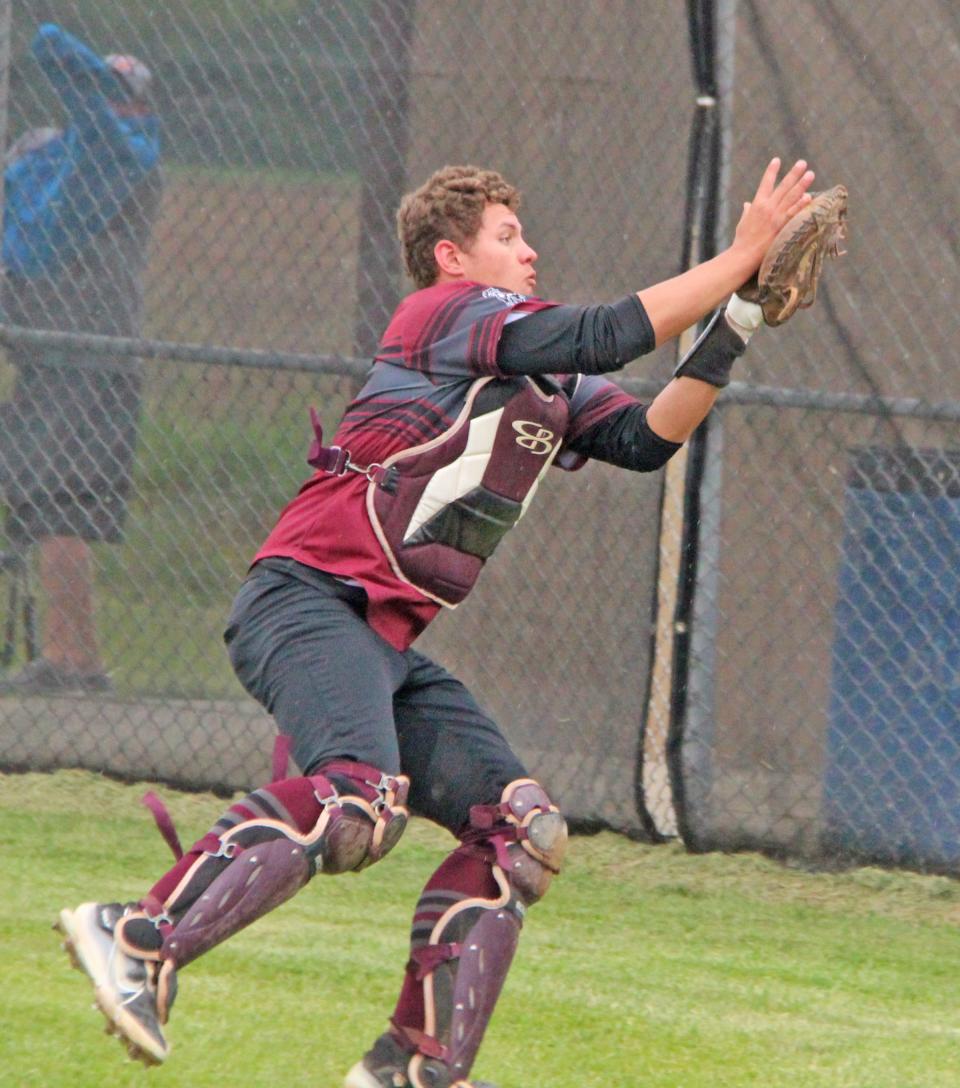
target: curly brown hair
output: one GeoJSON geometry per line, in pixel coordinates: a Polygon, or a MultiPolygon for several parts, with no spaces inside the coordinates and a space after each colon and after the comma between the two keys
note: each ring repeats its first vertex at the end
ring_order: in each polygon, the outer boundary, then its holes
{"type": "Polygon", "coordinates": [[[503,204],[516,213],[520,205],[521,193],[497,172],[470,165],[448,165],[436,171],[418,188],[403,197],[397,215],[398,230],[406,270],[417,287],[424,288],[435,283],[439,272],[434,255],[434,249],[438,241],[445,239],[452,241],[462,248],[467,248],[479,230],[486,204],[503,204]]]}

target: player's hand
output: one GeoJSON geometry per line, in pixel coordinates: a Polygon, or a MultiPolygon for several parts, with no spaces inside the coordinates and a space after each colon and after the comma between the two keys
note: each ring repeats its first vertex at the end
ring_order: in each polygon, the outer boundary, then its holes
{"type": "Polygon", "coordinates": [[[773,158],[766,168],[752,201],[745,203],[736,230],[732,246],[749,258],[753,271],[758,267],[775,236],[791,217],[809,203],[811,198],[807,192],[815,177],[814,171],[807,169],[807,162],[799,159],[778,183],[777,179],[781,163],[780,158],[773,158]]]}

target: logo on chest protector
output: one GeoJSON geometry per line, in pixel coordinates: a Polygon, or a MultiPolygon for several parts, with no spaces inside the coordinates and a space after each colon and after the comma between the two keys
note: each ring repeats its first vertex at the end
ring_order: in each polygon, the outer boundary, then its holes
{"type": "Polygon", "coordinates": [[[517,420],[512,423],[512,427],[517,433],[516,443],[520,446],[537,455],[543,456],[549,453],[553,447],[554,432],[535,422],[521,420],[517,420]]]}

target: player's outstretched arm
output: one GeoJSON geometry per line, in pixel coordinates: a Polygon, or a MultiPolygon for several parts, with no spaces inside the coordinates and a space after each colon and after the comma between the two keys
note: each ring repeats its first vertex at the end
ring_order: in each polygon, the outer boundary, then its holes
{"type": "Polygon", "coordinates": [[[732,366],[744,352],[751,337],[764,321],[761,307],[734,294],[722,311],[718,310],[693,345],[680,361],[674,373],[674,378],[649,405],[646,422],[657,436],[676,443],[686,442],[710,411],[721,389],[729,383],[732,366]]]}
{"type": "Polygon", "coordinates": [[[669,382],[651,403],[647,412],[647,423],[656,435],[670,442],[685,443],[710,412],[721,390],[706,382],[688,377],[678,377],[669,382]]]}
{"type": "Polygon", "coordinates": [[[755,273],[773,239],[790,218],[811,200],[807,192],[815,177],[804,160],[798,160],[779,182],[780,158],[774,158],[766,168],[753,199],[745,205],[730,246],[715,257],[677,276],[638,292],[654,330],[658,346],[692,326],[722,302],[755,273]]]}

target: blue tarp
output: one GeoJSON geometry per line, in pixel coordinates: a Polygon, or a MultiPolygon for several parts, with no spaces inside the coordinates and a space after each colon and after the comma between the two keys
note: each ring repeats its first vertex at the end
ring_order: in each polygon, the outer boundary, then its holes
{"type": "Polygon", "coordinates": [[[857,450],[846,492],[845,529],[836,607],[824,804],[826,844],[830,850],[898,864],[954,871],[960,864],[960,455],[947,451],[857,450]]]}

